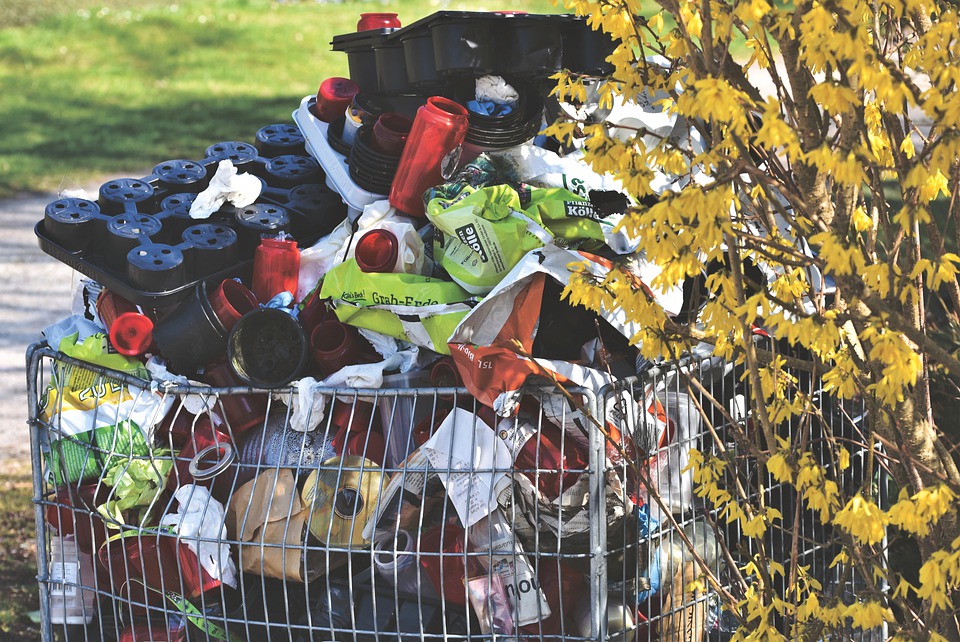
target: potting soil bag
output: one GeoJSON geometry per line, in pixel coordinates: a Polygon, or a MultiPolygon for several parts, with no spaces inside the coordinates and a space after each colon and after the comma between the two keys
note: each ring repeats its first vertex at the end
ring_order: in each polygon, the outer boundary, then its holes
{"type": "MultiPolygon", "coordinates": [[[[483,404],[493,407],[501,416],[511,416],[515,411],[521,389],[528,377],[538,376],[564,384],[587,387],[597,390],[614,379],[606,373],[563,360],[532,357],[534,342],[542,324],[540,317],[545,284],[548,279],[564,285],[570,280],[570,264],[586,264],[586,269],[601,279],[613,266],[608,261],[592,255],[560,248],[551,244],[529,253],[463,320],[449,338],[450,350],[466,388],[483,404]]],[[[635,324],[627,322],[623,310],[603,311],[599,316],[624,337],[631,338],[636,332],[635,324]]],[[[667,311],[675,313],[682,302],[682,293],[673,292],[663,295],[654,294],[667,311]]]]}
{"type": "Polygon", "coordinates": [[[430,200],[426,209],[426,215],[440,233],[434,249],[434,257],[454,280],[470,293],[485,294],[491,291],[516,264],[531,250],[541,247],[551,241],[552,237],[539,220],[531,217],[521,211],[520,197],[512,187],[501,184],[480,188],[453,202],[438,197],[430,200]]]}
{"type": "Polygon", "coordinates": [[[554,243],[559,246],[575,249],[597,250],[605,243],[604,231],[601,224],[602,214],[589,200],[564,188],[539,188],[530,190],[530,200],[523,212],[531,219],[541,221],[543,226],[554,236],[554,243]]]}
{"type": "Polygon", "coordinates": [[[457,284],[419,275],[387,273],[366,273],[359,269],[355,259],[348,259],[328,272],[323,281],[320,294],[321,299],[330,299],[341,322],[403,340],[442,354],[449,354],[447,340],[454,329],[467,314],[476,300],[457,284]]]}
{"type": "MultiPolygon", "coordinates": [[[[145,456],[150,453],[149,441],[154,427],[163,417],[172,405],[174,398],[144,389],[131,388],[118,380],[89,368],[58,362],[53,369],[50,380],[40,400],[40,417],[50,428],[49,464],[57,484],[93,478],[123,459],[145,456]]],[[[140,360],[108,352],[106,335],[97,333],[78,343],[76,334],[63,338],[58,349],[68,356],[99,366],[145,379],[150,377],[140,360]]]]}

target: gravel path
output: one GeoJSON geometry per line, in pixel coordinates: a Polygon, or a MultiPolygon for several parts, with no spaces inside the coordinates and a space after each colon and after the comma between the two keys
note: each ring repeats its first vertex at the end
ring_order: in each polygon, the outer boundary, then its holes
{"type": "Polygon", "coordinates": [[[0,461],[10,458],[28,462],[30,449],[27,421],[28,414],[25,354],[28,345],[42,338],[40,330],[70,313],[73,285],[80,275],[40,250],[34,232],[34,226],[43,216],[45,206],[57,197],[51,193],[19,199],[0,201],[0,217],[3,232],[0,238],[0,343],[0,461]]]}
{"type": "MultiPolygon", "coordinates": [[[[0,289],[0,437],[0,464],[11,459],[28,462],[30,454],[25,353],[29,344],[42,339],[41,329],[70,315],[74,288],[81,275],[40,250],[34,231],[35,224],[42,219],[46,205],[59,197],[55,194],[37,194],[14,199],[0,201],[0,289]]],[[[89,194],[96,194],[102,180],[82,187],[89,194]]]]}

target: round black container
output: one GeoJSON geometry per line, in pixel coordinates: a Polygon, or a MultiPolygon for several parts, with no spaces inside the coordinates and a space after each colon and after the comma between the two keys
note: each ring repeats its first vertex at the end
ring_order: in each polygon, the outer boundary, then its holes
{"type": "Polygon", "coordinates": [[[267,175],[267,180],[271,187],[289,188],[298,185],[322,181],[322,172],[319,164],[313,157],[298,155],[283,155],[272,158],[265,163],[264,170],[267,175]]]}
{"type": "Polygon", "coordinates": [[[383,28],[334,36],[331,44],[334,51],[341,51],[346,52],[350,79],[360,87],[361,92],[374,92],[378,91],[377,67],[374,47],[381,45],[386,35],[393,32],[393,28],[383,28]]]}
{"type": "Polygon", "coordinates": [[[406,73],[409,84],[418,87],[430,87],[438,85],[441,80],[437,70],[434,49],[433,36],[428,32],[402,38],[401,43],[403,47],[406,73]]]}
{"type": "Polygon", "coordinates": [[[99,197],[98,201],[102,212],[108,215],[122,214],[126,211],[136,212],[141,203],[145,211],[152,207],[154,196],[154,189],[149,183],[142,179],[128,178],[119,178],[102,184],[99,190],[99,197]]]}
{"type": "Polygon", "coordinates": [[[276,124],[263,127],[257,131],[255,145],[261,157],[268,158],[285,155],[306,155],[304,137],[297,126],[289,124],[276,124]]]}
{"type": "Polygon", "coordinates": [[[405,93],[409,88],[403,44],[397,40],[374,48],[377,74],[377,82],[380,92],[387,93],[405,93]]]}
{"type": "Polygon", "coordinates": [[[309,353],[307,341],[297,320],[285,311],[271,308],[261,308],[247,313],[239,320],[231,331],[227,343],[227,357],[231,368],[238,378],[249,385],[264,388],[274,388],[283,386],[296,379],[304,367],[309,353]]]}
{"type": "Polygon", "coordinates": [[[180,373],[194,373],[213,362],[223,355],[226,348],[227,332],[211,308],[207,295],[205,282],[199,281],[190,296],[179,304],[173,311],[159,319],[154,328],[154,340],[161,355],[168,359],[175,370],[180,373]]]}
{"type": "Polygon", "coordinates": [[[520,104],[515,111],[518,116],[511,119],[505,117],[501,120],[472,113],[469,114],[470,124],[466,137],[466,142],[478,146],[492,148],[500,148],[509,147],[521,144],[533,138],[540,131],[542,123],[543,105],[539,98],[528,95],[520,104]]]}
{"type": "Polygon", "coordinates": [[[95,202],[79,198],[63,198],[48,204],[45,209],[43,226],[46,234],[49,238],[68,251],[85,251],[95,240],[96,232],[100,225],[100,208],[95,202]]]}
{"type": "Polygon", "coordinates": [[[493,73],[496,59],[495,52],[496,47],[491,21],[472,16],[463,18],[450,18],[434,23],[430,29],[433,40],[433,46],[436,69],[440,75],[459,73],[478,75],[493,73]]]}
{"type": "Polygon", "coordinates": [[[356,140],[349,159],[349,173],[353,181],[364,190],[380,194],[389,193],[393,178],[396,172],[400,157],[384,154],[373,149],[369,143],[372,133],[372,127],[364,126],[357,133],[356,140]]]}
{"type": "Polygon", "coordinates": [[[151,173],[158,177],[160,187],[169,191],[198,193],[204,189],[208,183],[205,167],[199,163],[189,160],[169,160],[155,166],[151,173]]]}
{"type": "Polygon", "coordinates": [[[316,211],[321,209],[327,205],[327,200],[330,190],[322,183],[313,183],[296,186],[289,191],[289,202],[290,206],[300,208],[307,211],[316,211]]]}
{"type": "Polygon", "coordinates": [[[276,205],[262,204],[255,204],[242,208],[238,208],[235,215],[236,229],[239,239],[241,256],[246,257],[252,256],[259,244],[262,235],[268,234],[275,237],[280,231],[289,232],[290,220],[288,213],[284,208],[276,205]]]}
{"type": "Polygon", "coordinates": [[[181,242],[183,231],[196,223],[196,219],[190,218],[189,211],[197,195],[192,193],[178,193],[165,197],[160,205],[163,224],[160,235],[154,239],[164,243],[177,244],[181,242]]]}
{"type": "Polygon", "coordinates": [[[201,278],[228,268],[239,262],[238,237],[234,230],[226,226],[213,223],[201,223],[187,228],[182,235],[182,240],[190,245],[185,251],[188,268],[194,278],[201,278]]]}
{"type": "Polygon", "coordinates": [[[578,18],[569,21],[562,27],[562,66],[575,73],[603,75],[611,73],[614,69],[612,65],[605,60],[614,51],[616,44],[609,35],[602,31],[595,31],[587,23],[585,19],[578,18]]]}
{"type": "Polygon", "coordinates": [[[344,156],[349,156],[352,146],[344,142],[342,137],[345,124],[345,116],[331,122],[328,128],[327,137],[328,145],[336,152],[344,156]]]}
{"type": "Polygon", "coordinates": [[[185,259],[181,251],[177,248],[169,245],[149,243],[140,245],[130,250],[126,256],[127,260],[127,280],[134,289],[144,292],[159,293],[165,293],[182,286],[186,279],[185,259]]]}
{"type": "Polygon", "coordinates": [[[258,151],[254,146],[244,142],[228,141],[212,144],[205,151],[205,157],[218,161],[225,160],[230,160],[238,169],[256,160],[258,156],[258,151]]]}
{"type": "Polygon", "coordinates": [[[499,56],[497,67],[501,74],[506,74],[545,77],[557,72],[562,66],[563,41],[560,29],[556,22],[541,18],[519,15],[506,18],[498,25],[497,52],[499,56]]]}
{"type": "Polygon", "coordinates": [[[110,219],[106,226],[106,234],[103,240],[102,253],[108,265],[115,270],[121,270],[125,267],[127,254],[134,248],[148,241],[152,237],[160,233],[162,225],[160,221],[152,216],[140,214],[120,214],[110,219]]]}

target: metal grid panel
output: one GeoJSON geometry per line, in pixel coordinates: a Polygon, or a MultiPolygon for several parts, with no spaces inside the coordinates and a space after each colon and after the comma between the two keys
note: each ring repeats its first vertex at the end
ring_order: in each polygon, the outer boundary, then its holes
{"type": "MultiPolygon", "coordinates": [[[[293,430],[296,390],[158,386],[34,347],[28,355],[40,591],[44,639],[91,640],[435,640],[514,638],[549,640],[685,641],[725,638],[716,594],[708,590],[691,596],[682,589],[699,574],[682,540],[690,541],[717,578],[729,578],[730,566],[750,557],[752,544],[705,508],[682,473],[687,449],[736,448],[727,420],[749,424],[736,399],[745,392],[733,367],[712,359],[647,371],[643,377],[597,393],[578,389],[565,398],[552,390],[531,391],[518,419],[500,420],[459,389],[317,390],[326,408],[319,426],[309,433],[293,430]],[[196,412],[202,407],[226,417],[224,405],[246,399],[267,406],[266,418],[240,430],[196,412]],[[82,387],[98,431],[70,437],[69,386],[82,387]],[[141,492],[139,505],[122,488],[132,480],[160,479],[160,492],[141,492]],[[132,419],[149,422],[139,411],[151,404],[164,419],[144,435],[132,419]],[[463,528],[466,507],[496,514],[463,528]],[[641,477],[661,490],[665,506],[651,502],[641,477]],[[511,452],[506,461],[490,450],[492,434],[511,452]],[[455,443],[465,443],[474,461],[455,461],[455,443]],[[438,428],[430,460],[417,448],[438,428]],[[716,540],[727,542],[736,558],[722,556],[716,540]],[[691,388],[684,373],[695,374],[703,388],[691,388]],[[458,507],[450,498],[459,493],[473,500],[458,507]],[[621,455],[643,463],[638,475],[621,455]],[[74,598],[75,612],[65,613],[63,599],[74,598]],[[235,587],[226,584],[230,566],[235,567],[235,587]],[[113,393],[128,403],[107,403],[113,393]]],[[[830,540],[787,491],[759,475],[748,456],[737,456],[736,477],[750,493],[764,492],[769,503],[798,516],[793,533],[772,530],[764,544],[771,556],[794,556],[829,576],[830,540]]],[[[824,417],[841,416],[824,404],[824,417]]],[[[838,419],[836,431],[855,425],[838,419]]]]}

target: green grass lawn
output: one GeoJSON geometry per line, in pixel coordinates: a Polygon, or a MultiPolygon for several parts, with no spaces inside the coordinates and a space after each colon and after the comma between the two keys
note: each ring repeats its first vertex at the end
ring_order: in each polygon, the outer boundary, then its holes
{"type": "Polygon", "coordinates": [[[39,608],[36,578],[36,552],[34,510],[31,502],[32,492],[29,463],[2,459],[3,470],[0,474],[0,585],[3,589],[0,593],[0,638],[6,642],[26,642],[39,639],[38,628],[26,614],[39,608]]]}
{"type": "Polygon", "coordinates": [[[360,12],[391,10],[406,24],[442,9],[464,10],[517,9],[545,13],[558,12],[551,0],[497,0],[493,3],[420,1],[319,3],[311,0],[182,0],[159,2],[152,0],[3,0],[0,5],[0,68],[0,141],[0,199],[22,192],[55,190],[62,185],[82,184],[107,173],[144,171],[167,158],[199,158],[208,144],[224,140],[252,140],[257,129],[266,124],[289,121],[302,96],[314,93],[324,77],[347,74],[346,54],[330,51],[332,36],[354,31],[360,12]]]}

